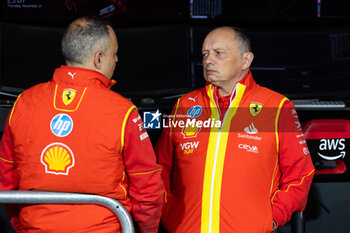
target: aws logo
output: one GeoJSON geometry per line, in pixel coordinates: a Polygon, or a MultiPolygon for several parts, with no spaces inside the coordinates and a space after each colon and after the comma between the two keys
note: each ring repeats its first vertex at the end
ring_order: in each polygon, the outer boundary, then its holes
{"type": "Polygon", "coordinates": [[[194,152],[194,150],[198,148],[199,142],[200,141],[195,141],[197,142],[191,142],[181,143],[180,146],[184,154],[190,154],[194,152]]]}
{"type": "Polygon", "coordinates": [[[342,158],[344,158],[346,154],[346,151],[344,151],[346,147],[345,144],[345,139],[321,139],[320,141],[319,148],[319,152],[317,152],[318,156],[326,160],[336,160],[342,158]]]}

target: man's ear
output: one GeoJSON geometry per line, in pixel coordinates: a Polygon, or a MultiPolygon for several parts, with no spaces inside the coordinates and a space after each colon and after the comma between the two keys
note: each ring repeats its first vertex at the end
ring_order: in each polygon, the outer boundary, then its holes
{"type": "Polygon", "coordinates": [[[244,61],[243,66],[243,70],[248,69],[249,69],[249,68],[251,65],[254,58],[254,54],[251,52],[247,52],[243,54],[243,63],[244,61]]]}
{"type": "Polygon", "coordinates": [[[100,70],[102,68],[103,54],[101,51],[99,51],[95,53],[94,58],[94,65],[96,69],[100,70]]]}

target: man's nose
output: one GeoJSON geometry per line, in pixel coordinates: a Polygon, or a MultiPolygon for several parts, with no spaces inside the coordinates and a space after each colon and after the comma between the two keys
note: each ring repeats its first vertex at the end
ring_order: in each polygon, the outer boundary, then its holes
{"type": "Polygon", "coordinates": [[[213,55],[210,53],[209,52],[205,58],[204,56],[203,63],[208,64],[213,64],[213,55]]]}

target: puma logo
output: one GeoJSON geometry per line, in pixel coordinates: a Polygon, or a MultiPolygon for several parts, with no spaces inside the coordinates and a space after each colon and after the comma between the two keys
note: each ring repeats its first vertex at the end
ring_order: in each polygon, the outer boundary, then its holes
{"type": "Polygon", "coordinates": [[[71,72],[68,72],[68,76],[69,74],[73,80],[75,78],[73,77],[77,74],[76,73],[72,74],[71,72]]]}
{"type": "Polygon", "coordinates": [[[188,99],[194,101],[192,102],[196,102],[196,100],[197,96],[193,97],[195,98],[189,97],[188,98],[188,99]]]}

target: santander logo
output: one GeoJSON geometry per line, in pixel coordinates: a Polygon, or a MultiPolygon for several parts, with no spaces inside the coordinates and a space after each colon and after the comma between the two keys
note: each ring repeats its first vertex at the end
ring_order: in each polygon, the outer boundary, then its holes
{"type": "Polygon", "coordinates": [[[250,124],[250,125],[244,128],[244,131],[249,134],[256,134],[258,133],[258,129],[256,129],[253,122],[250,124]]]}

